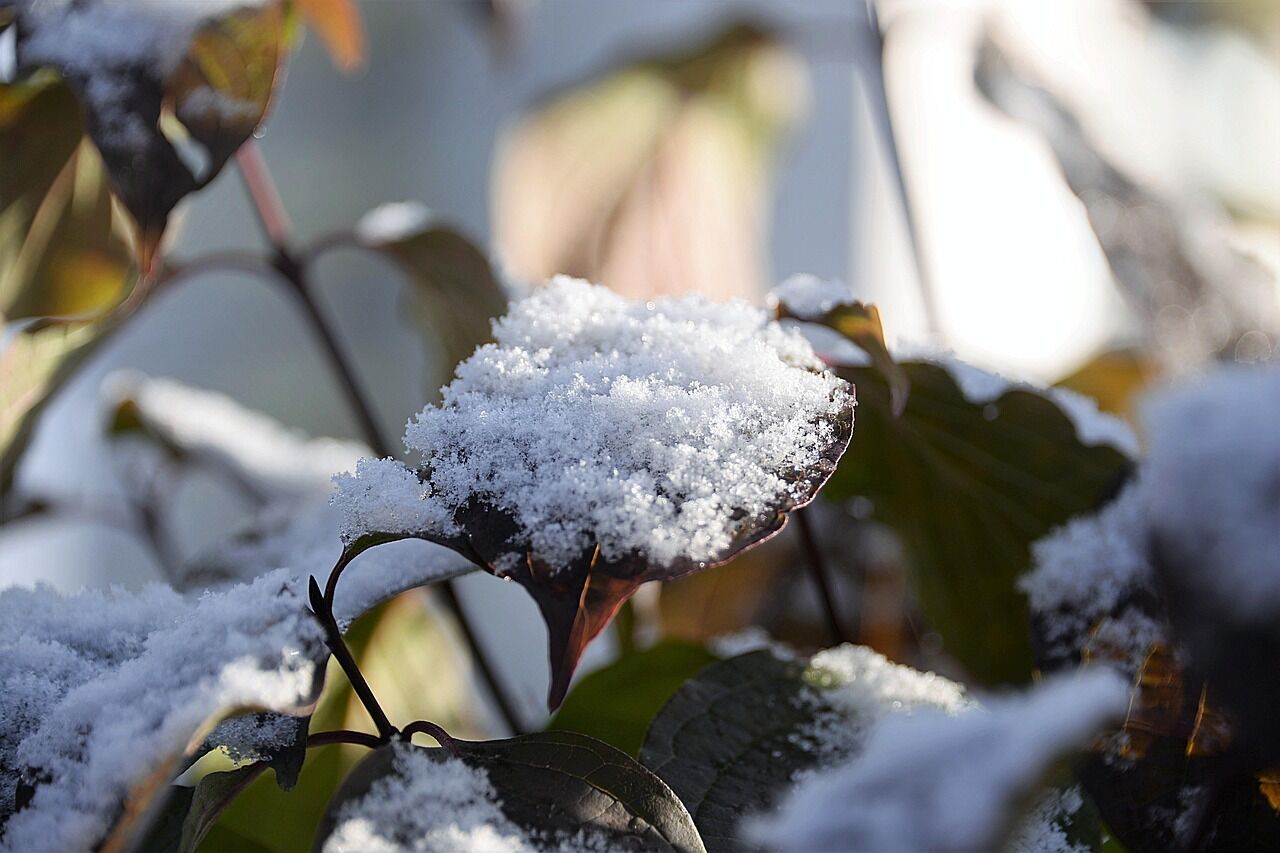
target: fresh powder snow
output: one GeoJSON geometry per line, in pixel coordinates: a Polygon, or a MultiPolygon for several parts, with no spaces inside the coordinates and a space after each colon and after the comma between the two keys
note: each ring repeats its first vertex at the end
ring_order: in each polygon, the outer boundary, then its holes
{"type": "Polygon", "coordinates": [[[660,566],[678,559],[709,561],[728,550],[739,519],[766,514],[803,493],[803,473],[817,466],[836,438],[836,420],[850,404],[847,384],[825,371],[802,336],[771,321],[763,311],[743,303],[717,304],[700,297],[635,302],[587,282],[559,277],[517,304],[493,326],[495,339],[460,365],[440,407],[428,407],[407,426],[405,445],[424,459],[420,475],[389,460],[363,462],[355,476],[339,477],[336,501],[349,519],[344,534],[349,541],[369,532],[407,532],[451,537],[459,509],[479,503],[508,513],[518,529],[517,539],[547,566],[562,568],[598,544],[607,559],[635,553],[660,566]]]}
{"type": "Polygon", "coordinates": [[[774,816],[757,820],[751,830],[756,841],[787,852],[832,849],[876,851],[885,850],[979,851],[995,849],[1012,820],[1020,799],[1034,791],[1048,767],[1067,752],[1087,746],[1103,725],[1123,717],[1129,698],[1129,686],[1115,674],[1100,667],[1071,678],[1048,682],[1020,696],[991,700],[986,706],[952,714],[923,710],[911,716],[887,715],[872,728],[859,752],[847,762],[802,779],[774,816]]]}

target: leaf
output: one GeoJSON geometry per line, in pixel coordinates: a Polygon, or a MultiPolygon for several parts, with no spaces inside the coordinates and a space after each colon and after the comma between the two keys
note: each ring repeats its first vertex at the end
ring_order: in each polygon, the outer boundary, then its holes
{"type": "Polygon", "coordinates": [[[35,317],[91,317],[120,300],[131,279],[128,249],[117,233],[102,163],[90,145],[84,143],[79,108],[70,90],[49,72],[18,83],[0,86],[0,156],[7,165],[0,180],[0,306],[0,317],[9,321],[35,317]]]}
{"type": "MultiPolygon", "coordinates": [[[[575,836],[584,830],[604,836],[612,848],[681,851],[705,850],[687,811],[669,788],[657,777],[623,753],[593,738],[569,732],[548,732],[489,742],[450,741],[452,749],[401,747],[408,755],[442,763],[454,757],[485,774],[496,793],[503,815],[535,839],[560,834],[575,836]]],[[[362,798],[376,781],[398,774],[396,747],[380,749],[356,766],[331,803],[317,838],[321,843],[334,830],[338,813],[345,804],[362,798]]],[[[424,811],[434,808],[429,802],[416,805],[424,811]]]]}
{"type": "Polygon", "coordinates": [[[803,316],[796,313],[784,300],[779,300],[777,307],[778,320],[791,319],[816,323],[834,330],[855,344],[867,354],[873,364],[881,373],[889,385],[893,413],[896,418],[903,412],[910,389],[910,380],[905,371],[895,361],[886,344],[877,306],[855,301],[837,304],[821,316],[803,316]]]}
{"type": "Polygon", "coordinates": [[[300,11],[310,28],[316,31],[323,41],[334,64],[342,70],[350,72],[360,67],[365,58],[365,35],[358,8],[354,0],[294,0],[296,8],[300,11]]]}
{"type": "Polygon", "coordinates": [[[266,763],[256,762],[236,770],[208,773],[193,786],[171,786],[163,812],[138,848],[149,853],[193,853],[213,827],[224,809],[266,769],[266,763]]]}
{"type": "Polygon", "coordinates": [[[411,281],[408,299],[414,324],[422,329],[427,340],[435,341],[440,349],[442,369],[430,390],[432,397],[438,397],[438,387],[452,375],[453,366],[467,357],[480,345],[490,339],[490,321],[507,310],[507,298],[485,254],[463,235],[449,228],[431,226],[424,220],[420,225],[403,231],[383,232],[368,225],[385,207],[367,215],[357,229],[360,244],[384,254],[401,268],[411,281]]]}
{"type": "Polygon", "coordinates": [[[810,741],[798,735],[819,720],[825,709],[807,676],[804,659],[784,660],[767,651],[756,651],[712,665],[684,684],[654,718],[640,752],[640,761],[665,781],[685,804],[710,851],[743,849],[736,829],[742,817],[769,809],[797,772],[816,766],[819,758],[810,741]]]}
{"type": "Polygon", "coordinates": [[[554,572],[539,560],[530,543],[517,541],[518,527],[505,511],[473,500],[454,513],[454,520],[463,531],[457,538],[433,540],[459,551],[484,569],[519,582],[536,601],[548,629],[551,672],[548,706],[554,710],[563,700],[571,678],[586,645],[603,630],[624,602],[645,582],[670,580],[723,564],[738,554],[771,538],[785,527],[789,513],[810,503],[835,470],[853,435],[853,394],[848,395],[846,408],[832,420],[831,440],[813,469],[790,472],[789,478],[802,486],[793,497],[785,497],[767,511],[735,520],[730,544],[705,562],[680,557],[667,564],[651,563],[633,552],[604,558],[598,546],[554,572]],[[509,571],[499,573],[494,567],[503,557],[510,554],[524,554],[526,559],[509,571]]]}
{"type": "Polygon", "coordinates": [[[595,737],[633,756],[638,754],[646,730],[655,714],[686,680],[719,659],[701,646],[681,641],[665,640],[650,648],[625,654],[613,663],[583,677],[568,694],[563,704],[546,727],[551,730],[570,730],[595,737]]]}
{"type": "Polygon", "coordinates": [[[183,10],[109,5],[101,0],[88,1],[40,11],[40,4],[29,4],[18,10],[18,56],[20,73],[51,66],[64,77],[81,102],[88,134],[100,153],[117,195],[136,223],[135,248],[141,270],[149,272],[171,211],[181,199],[211,182],[233,152],[251,135],[266,114],[282,55],[283,15],[276,2],[211,15],[194,7],[183,10]],[[201,150],[192,152],[186,142],[195,142],[201,150]]]}
{"type": "Polygon", "coordinates": [[[499,252],[517,279],[537,283],[558,272],[600,282],[634,298],[697,291],[718,297],[758,298],[763,293],[765,232],[772,156],[784,132],[794,123],[807,94],[803,66],[775,37],[759,29],[738,25],[690,52],[646,59],[564,91],[534,109],[502,139],[493,166],[493,228],[499,252]]]}
{"type": "Polygon", "coordinates": [[[915,590],[930,625],[941,634],[946,649],[982,684],[1022,683],[1031,676],[1030,629],[1025,598],[1015,589],[1015,579],[1030,567],[1029,544],[1076,515],[1094,508],[1108,498],[1130,467],[1125,454],[1107,444],[1086,445],[1073,422],[1054,400],[1028,389],[1013,387],[990,401],[970,401],[947,369],[932,362],[916,361],[902,363],[913,389],[901,418],[893,418],[888,385],[878,370],[860,367],[842,368],[839,375],[855,383],[859,392],[858,439],[825,490],[829,498],[842,501],[861,496],[870,500],[875,518],[897,531],[907,548],[915,590]]]}

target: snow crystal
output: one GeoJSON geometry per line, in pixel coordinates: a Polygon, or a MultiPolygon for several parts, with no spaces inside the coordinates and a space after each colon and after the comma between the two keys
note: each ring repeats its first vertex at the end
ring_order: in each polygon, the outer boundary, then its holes
{"type": "Polygon", "coordinates": [[[19,775],[30,768],[38,782],[31,804],[7,819],[0,850],[91,849],[106,835],[129,791],[182,754],[212,715],[232,709],[255,707],[302,711],[313,699],[324,651],[321,630],[289,587],[288,573],[277,572],[217,594],[189,600],[166,588],[152,587],[139,594],[88,592],[66,598],[44,588],[0,592],[0,622],[7,627],[0,643],[0,767],[7,806],[19,775]]]}
{"type": "Polygon", "coordinates": [[[1105,723],[1124,715],[1130,694],[1127,685],[1112,672],[1095,668],[1072,680],[1050,681],[1019,697],[994,700],[987,706],[951,715],[938,711],[922,711],[912,716],[887,716],[871,730],[861,751],[848,762],[805,778],[788,796],[778,814],[756,821],[750,829],[757,841],[791,852],[817,849],[970,851],[993,849],[1020,798],[1033,789],[1046,769],[1064,753],[1086,745],[1105,723]]]}
{"type": "Polygon", "coordinates": [[[417,201],[403,201],[383,204],[367,212],[359,219],[354,228],[354,232],[358,242],[372,246],[385,245],[403,240],[425,230],[431,223],[433,215],[429,208],[417,201]]]}
{"type": "Polygon", "coordinates": [[[349,514],[348,538],[401,518],[404,524],[436,524],[469,502],[480,502],[510,514],[530,548],[550,567],[564,566],[598,543],[607,559],[637,552],[656,562],[712,559],[730,547],[736,520],[770,512],[805,489],[793,474],[814,468],[836,438],[834,420],[850,403],[846,384],[826,372],[800,334],[786,331],[746,303],[716,304],[699,297],[633,303],[603,288],[561,276],[517,304],[494,325],[496,343],[484,346],[460,365],[440,408],[428,407],[408,426],[405,442],[425,459],[422,485],[384,463],[373,463],[340,485],[340,504],[349,514]]]}
{"type": "Polygon", "coordinates": [[[225,466],[273,497],[313,495],[329,491],[332,474],[350,469],[369,451],[360,443],[324,438],[312,439],[260,413],[248,409],[225,395],[131,372],[110,375],[104,386],[104,396],[112,404],[131,399],[139,408],[147,424],[167,440],[194,455],[225,466]]]}
{"type": "Polygon", "coordinates": [[[431,532],[446,536],[456,535],[457,529],[448,510],[434,497],[431,485],[420,480],[418,475],[393,458],[360,460],[354,474],[334,477],[336,489],[332,502],[344,515],[342,533],[344,540],[350,542],[369,532],[406,533],[431,532]]]}
{"type": "Polygon", "coordinates": [[[589,835],[546,842],[532,839],[502,813],[498,797],[485,772],[454,758],[436,762],[420,749],[398,744],[394,763],[396,774],[377,780],[363,798],[346,803],[339,812],[337,825],[323,846],[324,853],[513,853],[602,851],[608,848],[602,841],[589,835]]]}
{"type": "Polygon", "coordinates": [[[774,310],[781,305],[797,318],[804,320],[817,320],[840,306],[852,304],[856,301],[851,289],[845,283],[835,280],[824,280],[809,274],[797,274],[791,276],[773,288],[768,297],[768,306],[774,310]]]}
{"type": "Polygon", "coordinates": [[[1169,562],[1168,570],[1178,573],[1178,583],[1192,594],[1208,596],[1222,612],[1237,613],[1246,618],[1272,620],[1280,608],[1280,437],[1280,368],[1239,366],[1220,370],[1188,386],[1154,395],[1141,410],[1151,439],[1146,469],[1151,484],[1149,506],[1151,528],[1163,547],[1180,558],[1169,562]]]}

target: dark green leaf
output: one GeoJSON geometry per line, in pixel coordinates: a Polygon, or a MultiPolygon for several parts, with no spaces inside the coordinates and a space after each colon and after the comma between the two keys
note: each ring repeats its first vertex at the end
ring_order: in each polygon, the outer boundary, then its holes
{"type": "Polygon", "coordinates": [[[593,736],[633,756],[638,754],[647,728],[656,713],[683,683],[718,658],[699,645],[676,640],[666,640],[650,648],[625,654],[613,663],[584,677],[572,688],[564,703],[548,725],[548,729],[573,731],[593,736]]]}
{"type": "Polygon", "coordinates": [[[1112,493],[1130,466],[1123,452],[1106,445],[1085,445],[1065,412],[1047,396],[1016,387],[988,403],[970,403],[946,368],[918,360],[902,364],[913,389],[902,417],[893,418],[888,385],[878,369],[845,367],[839,372],[859,390],[857,438],[824,492],[837,501],[860,497],[870,499],[876,519],[895,529],[907,547],[915,589],[930,624],[942,635],[947,650],[984,684],[1023,682],[1030,677],[1032,665],[1026,601],[1015,587],[1016,578],[1029,567],[1029,544],[1076,515],[1095,508],[1112,493]]]}
{"type": "Polygon", "coordinates": [[[756,651],[711,666],[683,685],[653,720],[640,751],[641,762],[668,783],[688,809],[710,851],[738,851],[745,846],[736,831],[742,817],[769,809],[797,772],[816,766],[819,758],[809,741],[796,736],[819,720],[825,709],[802,660],[782,660],[769,651],[756,651]]]}
{"type": "MultiPolygon", "coordinates": [[[[584,735],[567,732],[550,732],[488,742],[452,741],[452,750],[409,747],[418,756],[441,762],[456,757],[475,769],[484,771],[496,792],[503,814],[537,841],[560,833],[575,836],[584,829],[601,836],[618,849],[701,851],[705,850],[686,808],[660,779],[615,748],[584,735]]],[[[365,795],[374,782],[395,774],[396,748],[378,749],[354,769],[333,800],[317,837],[317,849],[331,833],[340,807],[365,795]]],[[[421,809],[433,809],[433,803],[421,803],[421,809]]]]}

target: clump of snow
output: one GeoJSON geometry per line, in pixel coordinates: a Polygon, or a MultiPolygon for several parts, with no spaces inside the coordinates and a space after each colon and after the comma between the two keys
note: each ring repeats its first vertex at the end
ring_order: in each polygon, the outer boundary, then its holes
{"type": "Polygon", "coordinates": [[[432,211],[419,201],[402,201],[383,204],[367,212],[358,220],[353,229],[357,241],[365,245],[379,246],[401,241],[427,229],[433,218],[432,211]]]}
{"type": "Polygon", "coordinates": [[[6,820],[0,850],[92,850],[109,831],[130,791],[181,756],[211,717],[231,709],[256,707],[301,712],[314,700],[325,652],[321,630],[292,588],[288,572],[275,572],[244,585],[190,600],[167,588],[152,587],[139,594],[88,592],[66,598],[46,589],[10,589],[0,593],[0,621],[6,628],[0,643],[0,772],[8,809],[18,777],[37,782],[32,803],[6,820]]]}
{"type": "Polygon", "coordinates": [[[238,763],[266,760],[274,753],[295,743],[303,723],[300,718],[282,714],[260,713],[250,713],[229,718],[218,724],[206,742],[210,748],[221,748],[229,758],[238,763]]]}
{"type": "Polygon", "coordinates": [[[886,716],[870,731],[860,752],[846,763],[802,779],[775,815],[757,821],[749,830],[756,841],[784,851],[841,850],[897,850],[976,851],[993,849],[1009,824],[1019,800],[1033,790],[1048,767],[1065,753],[1087,745],[1103,725],[1124,715],[1130,694],[1126,682],[1105,669],[1092,669],[1074,679],[1048,682],[1019,697],[994,700],[986,707],[950,714],[940,711],[922,711],[912,716],[886,716]]]}
{"type": "Polygon", "coordinates": [[[1151,441],[1145,474],[1150,480],[1149,519],[1152,532],[1167,553],[1177,555],[1165,568],[1178,574],[1178,585],[1194,596],[1206,596],[1220,612],[1239,614],[1242,618],[1273,622],[1280,607],[1280,431],[1280,368],[1227,367],[1198,382],[1151,397],[1142,410],[1151,441]]]}
{"type": "Polygon", "coordinates": [[[856,301],[851,289],[845,283],[835,280],[824,280],[810,274],[797,274],[791,276],[773,288],[768,297],[768,306],[775,310],[780,305],[797,318],[803,320],[816,320],[843,305],[850,305],[856,301]]]}
{"type": "Polygon", "coordinates": [[[343,513],[342,535],[345,541],[352,541],[369,532],[405,533],[431,532],[444,536],[452,536],[459,532],[449,511],[434,494],[430,483],[422,481],[418,475],[393,458],[360,460],[353,474],[334,477],[336,490],[331,502],[343,513]]]}
{"type": "Polygon", "coordinates": [[[503,814],[498,796],[484,771],[454,758],[436,762],[422,750],[406,745],[397,745],[394,761],[395,773],[375,782],[365,796],[347,803],[340,809],[335,829],[322,846],[324,853],[534,853],[538,851],[604,851],[608,845],[588,834],[545,840],[531,838],[503,814]]]}
{"type": "MultiPolygon", "coordinates": [[[[518,303],[494,325],[495,340],[460,364],[439,408],[427,407],[406,429],[406,446],[424,456],[422,481],[392,472],[388,463],[376,463],[340,484],[340,503],[349,516],[348,538],[376,528],[386,520],[438,525],[465,505],[479,503],[510,515],[520,533],[517,538],[549,566],[565,566],[598,543],[606,560],[637,553],[656,563],[711,560],[729,548],[739,520],[770,513],[802,496],[805,486],[795,475],[815,468],[837,438],[835,421],[851,402],[846,383],[826,372],[800,334],[782,329],[758,309],[742,303],[716,304],[699,297],[633,303],[602,287],[560,277],[518,303]]],[[[393,531],[442,533],[442,528],[400,528],[393,531]]]]}
{"type": "Polygon", "coordinates": [[[358,460],[369,452],[361,443],[324,438],[309,438],[298,430],[286,428],[272,418],[246,408],[225,395],[188,386],[171,380],[147,377],[130,371],[112,374],[104,384],[104,396],[113,405],[129,399],[137,405],[147,425],[161,437],[202,460],[225,466],[271,498],[313,495],[328,492],[333,474],[354,468],[358,460]]]}
{"type": "Polygon", "coordinates": [[[842,758],[859,745],[869,729],[884,715],[909,714],[926,709],[956,714],[973,706],[962,685],[931,672],[923,672],[893,662],[868,647],[846,644],[818,652],[810,660],[805,676],[810,685],[817,689],[812,698],[822,710],[815,722],[796,735],[824,762],[842,758]]]}

